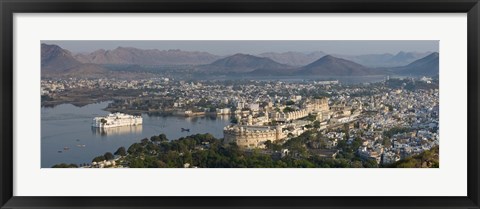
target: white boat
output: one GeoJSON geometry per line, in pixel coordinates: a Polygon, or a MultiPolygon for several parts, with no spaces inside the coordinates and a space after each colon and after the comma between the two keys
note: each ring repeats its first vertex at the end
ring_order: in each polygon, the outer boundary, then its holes
{"type": "Polygon", "coordinates": [[[118,113],[113,113],[103,117],[97,117],[93,118],[92,127],[103,128],[119,127],[124,126],[134,126],[141,125],[143,121],[142,117],[140,116],[135,116],[117,112],[118,113]]]}

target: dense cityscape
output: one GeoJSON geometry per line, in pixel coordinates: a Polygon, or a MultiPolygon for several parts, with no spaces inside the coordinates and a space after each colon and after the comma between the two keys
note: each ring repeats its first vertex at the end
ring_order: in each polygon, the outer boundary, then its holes
{"type": "Polygon", "coordinates": [[[194,117],[231,115],[231,125],[224,126],[224,138],[216,138],[208,134],[208,129],[202,134],[196,134],[178,139],[168,139],[160,132],[158,136],[142,139],[128,147],[121,147],[94,158],[91,162],[80,164],[58,164],[53,167],[172,167],[191,168],[214,167],[439,167],[438,158],[439,134],[439,98],[438,79],[429,77],[409,78],[391,78],[386,75],[382,81],[369,83],[345,84],[336,80],[302,80],[298,81],[260,80],[195,80],[187,81],[164,77],[137,80],[73,78],[63,79],[42,79],[41,84],[42,105],[46,106],[67,103],[82,105],[102,101],[111,101],[106,109],[110,112],[120,112],[136,115],[144,114],[194,117]]]}
{"type": "Polygon", "coordinates": [[[439,42],[434,40],[411,41],[407,40],[335,41],[322,40],[298,41],[293,40],[275,41],[193,41],[41,41],[41,168],[439,168],[439,58],[439,42]]]}

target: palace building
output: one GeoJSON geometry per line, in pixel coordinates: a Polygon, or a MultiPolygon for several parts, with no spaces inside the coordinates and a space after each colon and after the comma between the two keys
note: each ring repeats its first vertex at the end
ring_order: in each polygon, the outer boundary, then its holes
{"type": "Polygon", "coordinates": [[[269,140],[273,142],[274,141],[285,138],[284,134],[283,134],[281,126],[260,126],[238,125],[234,125],[232,126],[228,126],[224,128],[224,143],[228,143],[235,142],[239,147],[246,148],[262,148],[265,142],[269,140]]]}
{"type": "Polygon", "coordinates": [[[243,120],[241,116],[237,116],[238,125],[231,125],[224,128],[224,142],[227,143],[235,142],[239,146],[243,148],[260,148],[264,147],[264,143],[269,140],[273,142],[287,137],[283,130],[288,123],[291,127],[292,122],[299,119],[307,117],[309,114],[316,115],[318,120],[322,120],[322,118],[327,118],[323,115],[328,115],[329,111],[329,106],[327,98],[315,99],[313,101],[309,101],[298,110],[286,113],[282,112],[269,112],[265,109],[264,116],[258,117],[254,117],[250,114],[243,120]],[[273,124],[279,122],[285,125],[276,125],[271,126],[266,124],[273,124]]]}

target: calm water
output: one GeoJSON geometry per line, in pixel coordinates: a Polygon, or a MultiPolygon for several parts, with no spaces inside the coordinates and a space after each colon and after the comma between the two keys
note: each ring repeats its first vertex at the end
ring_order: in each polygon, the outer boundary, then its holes
{"type": "Polygon", "coordinates": [[[230,119],[228,116],[216,117],[202,117],[188,118],[172,116],[153,116],[143,115],[143,125],[136,127],[121,127],[109,129],[105,132],[100,131],[91,127],[91,122],[93,117],[106,115],[108,112],[101,110],[107,106],[108,102],[103,102],[82,107],[78,107],[68,104],[59,105],[53,108],[48,108],[42,107],[41,112],[41,168],[48,168],[58,163],[90,163],[92,159],[96,156],[102,155],[106,152],[115,152],[117,148],[123,146],[127,148],[132,144],[139,141],[144,138],[163,133],[170,139],[176,139],[181,137],[199,133],[210,133],[219,138],[223,138],[223,127],[229,124],[230,119]],[[181,132],[181,128],[188,128],[191,132],[181,132]],[[70,149],[64,150],[65,146],[70,149]]]}

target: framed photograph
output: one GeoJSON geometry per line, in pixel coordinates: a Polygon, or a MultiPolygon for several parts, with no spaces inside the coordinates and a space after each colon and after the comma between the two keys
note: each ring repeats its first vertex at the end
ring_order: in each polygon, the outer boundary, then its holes
{"type": "Polygon", "coordinates": [[[389,1],[297,1],[285,0],[233,1],[202,0],[198,1],[53,1],[1,1],[2,26],[1,87],[0,203],[2,208],[139,208],[278,208],[479,208],[478,104],[479,76],[479,0],[389,1]]]}

